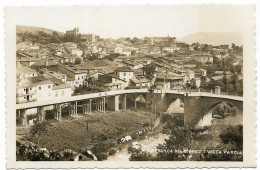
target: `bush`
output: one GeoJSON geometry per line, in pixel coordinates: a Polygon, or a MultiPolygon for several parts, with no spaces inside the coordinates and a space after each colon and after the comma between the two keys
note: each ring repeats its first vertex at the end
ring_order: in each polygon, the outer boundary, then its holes
{"type": "Polygon", "coordinates": [[[165,123],[171,119],[172,119],[172,116],[168,114],[163,114],[161,120],[162,123],[165,123]]]}
{"type": "Polygon", "coordinates": [[[98,161],[106,160],[108,156],[106,153],[100,152],[98,153],[96,153],[95,156],[97,157],[98,161]]]}
{"type": "Polygon", "coordinates": [[[54,119],[54,110],[46,110],[45,117],[46,120],[53,119],[54,119]]]}
{"type": "Polygon", "coordinates": [[[117,152],[116,149],[112,149],[109,151],[109,155],[113,155],[117,152]]]}
{"type": "Polygon", "coordinates": [[[132,153],[136,150],[131,146],[129,146],[127,150],[128,150],[128,153],[132,153]]]}
{"type": "Polygon", "coordinates": [[[146,152],[140,151],[142,150],[137,150],[135,149],[131,155],[129,159],[131,160],[129,161],[152,161],[153,159],[151,155],[152,154],[150,154],[146,152]]]}
{"type": "Polygon", "coordinates": [[[220,133],[220,135],[219,135],[221,139],[224,144],[230,144],[234,145],[237,149],[242,150],[243,148],[243,126],[241,125],[237,125],[239,126],[231,126],[227,128],[227,129],[220,133]]]}

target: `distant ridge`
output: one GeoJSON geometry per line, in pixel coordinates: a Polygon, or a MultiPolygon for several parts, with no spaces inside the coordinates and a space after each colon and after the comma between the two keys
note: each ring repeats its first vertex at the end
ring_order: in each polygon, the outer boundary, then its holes
{"type": "MultiPolygon", "coordinates": [[[[16,26],[16,30],[17,34],[19,32],[23,33],[27,31],[27,32],[36,33],[39,31],[43,31],[48,34],[52,34],[55,30],[45,28],[32,26],[26,26],[18,25],[16,26]]],[[[56,31],[58,34],[63,35],[64,33],[56,31]]]]}
{"type": "Polygon", "coordinates": [[[227,44],[232,45],[230,44],[234,43],[237,45],[242,45],[243,43],[243,37],[242,33],[236,32],[197,32],[199,33],[194,33],[181,38],[176,40],[185,42],[189,44],[195,43],[198,42],[201,44],[207,44],[216,45],[227,44]]]}

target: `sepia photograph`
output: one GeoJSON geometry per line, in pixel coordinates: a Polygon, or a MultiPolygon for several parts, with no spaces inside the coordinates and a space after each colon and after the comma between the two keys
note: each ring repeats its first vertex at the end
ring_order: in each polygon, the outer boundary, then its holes
{"type": "Polygon", "coordinates": [[[51,161],[85,161],[122,162],[141,162],[145,161],[160,162],[221,162],[245,163],[245,142],[250,139],[245,137],[246,133],[254,133],[254,129],[250,132],[249,128],[245,127],[245,117],[252,119],[246,123],[255,121],[254,114],[245,108],[245,96],[251,88],[245,88],[249,69],[245,69],[245,62],[254,60],[254,53],[245,53],[246,50],[254,48],[254,39],[247,38],[248,32],[254,35],[253,18],[254,5],[117,5],[92,5],[86,6],[32,6],[12,7],[6,8],[6,24],[12,25],[12,37],[9,42],[14,46],[9,56],[12,67],[12,85],[7,87],[15,98],[12,102],[12,123],[14,127],[12,153],[16,162],[51,161]]]}

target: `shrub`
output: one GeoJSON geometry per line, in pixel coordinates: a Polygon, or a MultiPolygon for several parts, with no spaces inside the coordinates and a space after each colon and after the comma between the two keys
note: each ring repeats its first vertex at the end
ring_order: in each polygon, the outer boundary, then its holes
{"type": "Polygon", "coordinates": [[[172,119],[172,116],[168,114],[163,114],[161,120],[162,123],[165,123],[171,119],[172,119]]]}
{"type": "Polygon", "coordinates": [[[152,154],[150,154],[146,152],[140,151],[142,150],[137,150],[135,149],[131,155],[129,159],[131,161],[152,161],[153,159],[151,155],[152,154]]]}
{"type": "Polygon", "coordinates": [[[94,155],[97,157],[98,161],[106,160],[108,156],[106,155],[108,154],[101,152],[99,152],[94,155]]]}
{"type": "Polygon", "coordinates": [[[116,149],[112,149],[109,151],[109,155],[113,155],[117,152],[116,149]]]}
{"type": "Polygon", "coordinates": [[[242,148],[243,150],[243,126],[241,125],[237,125],[239,126],[231,126],[227,128],[227,129],[220,133],[220,135],[219,135],[221,139],[224,144],[233,144],[236,148],[241,150],[242,148]]]}

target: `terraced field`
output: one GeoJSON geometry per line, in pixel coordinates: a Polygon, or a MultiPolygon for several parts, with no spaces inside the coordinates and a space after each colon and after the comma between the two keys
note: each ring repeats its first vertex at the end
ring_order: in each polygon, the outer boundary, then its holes
{"type": "MultiPolygon", "coordinates": [[[[125,136],[134,134],[136,131],[144,129],[144,124],[149,122],[149,112],[142,110],[135,111],[124,111],[114,112],[98,113],[94,113],[90,116],[84,115],[79,115],[79,118],[75,119],[71,118],[63,118],[62,122],[59,122],[52,120],[54,127],[53,129],[49,131],[47,135],[42,136],[40,140],[40,146],[52,150],[63,150],[69,148],[75,151],[78,151],[82,148],[90,147],[95,144],[95,142],[103,139],[111,141],[115,141],[120,138],[125,136]],[[86,129],[88,125],[88,130],[86,129]]],[[[29,133],[20,137],[21,140],[27,140],[32,142],[37,143],[37,137],[32,137],[29,133]]]]}

